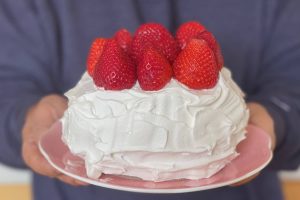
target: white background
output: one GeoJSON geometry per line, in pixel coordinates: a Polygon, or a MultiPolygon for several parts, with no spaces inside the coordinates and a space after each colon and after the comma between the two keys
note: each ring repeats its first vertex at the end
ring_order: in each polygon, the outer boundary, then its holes
{"type": "Polygon", "coordinates": [[[18,170],[10,168],[7,167],[1,164],[0,165],[0,184],[21,184],[28,183],[30,182],[30,178],[31,174],[29,171],[23,170],[18,170]]]}

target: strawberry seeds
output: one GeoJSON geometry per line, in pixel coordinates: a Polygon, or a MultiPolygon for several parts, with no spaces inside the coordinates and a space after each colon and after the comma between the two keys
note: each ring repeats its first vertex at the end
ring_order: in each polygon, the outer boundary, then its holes
{"type": "Polygon", "coordinates": [[[132,88],[137,80],[142,89],[146,91],[153,91],[161,89],[173,78],[192,89],[208,89],[214,87],[218,80],[218,76],[224,62],[220,47],[214,36],[201,24],[194,21],[183,23],[178,29],[175,37],[164,27],[157,23],[149,23],[141,25],[132,37],[128,30],[122,29],[115,33],[114,38],[99,38],[95,39],[91,46],[87,61],[87,70],[89,74],[93,79],[96,86],[101,87],[107,90],[120,90],[132,88]]]}

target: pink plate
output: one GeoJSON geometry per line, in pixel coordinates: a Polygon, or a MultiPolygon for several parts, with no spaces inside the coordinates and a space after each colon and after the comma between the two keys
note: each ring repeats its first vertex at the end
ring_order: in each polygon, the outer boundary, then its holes
{"type": "Polygon", "coordinates": [[[92,179],[87,177],[83,160],[80,158],[71,154],[67,146],[61,141],[61,123],[57,121],[48,132],[44,134],[39,143],[39,149],[51,165],[59,171],[69,176],[84,182],[95,185],[108,188],[126,191],[149,193],[175,193],[190,192],[210,189],[233,184],[249,177],[255,174],[264,168],[272,159],[272,152],[270,149],[270,138],[264,131],[252,125],[248,126],[247,138],[238,145],[237,150],[240,154],[238,157],[216,174],[209,178],[197,180],[188,180],[184,179],[161,182],[156,182],[146,181],[125,177],[110,175],[104,175],[97,179],[92,179]]]}

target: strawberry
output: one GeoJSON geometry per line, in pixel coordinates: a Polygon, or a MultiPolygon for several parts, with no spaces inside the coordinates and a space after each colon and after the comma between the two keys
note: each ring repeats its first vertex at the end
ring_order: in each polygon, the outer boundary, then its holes
{"type": "Polygon", "coordinates": [[[121,29],[115,33],[114,37],[122,49],[124,49],[125,52],[129,52],[129,50],[132,40],[131,33],[126,29],[121,29]]]}
{"type": "Polygon", "coordinates": [[[106,42],[106,39],[104,38],[96,38],[93,42],[90,48],[87,60],[87,70],[90,76],[93,77],[95,67],[98,61],[99,61],[103,51],[103,48],[106,42]]]}
{"type": "Polygon", "coordinates": [[[183,24],[178,28],[176,32],[176,37],[175,35],[177,42],[178,42],[181,49],[184,49],[187,44],[189,41],[190,40],[194,38],[207,29],[201,24],[195,21],[190,21],[183,24]]]}
{"type": "Polygon", "coordinates": [[[93,80],[96,85],[101,87],[102,86],[107,90],[119,90],[128,89],[132,87],[135,83],[137,78],[136,75],[136,67],[131,59],[118,44],[115,39],[109,39],[107,41],[102,54],[101,59],[95,68],[93,80]]]}
{"type": "Polygon", "coordinates": [[[178,56],[174,62],[173,68],[175,77],[177,80],[192,89],[208,89],[213,87],[216,85],[218,78],[218,72],[216,60],[213,52],[209,46],[206,41],[197,39],[192,39],[187,45],[181,52],[178,56]]]}
{"type": "Polygon", "coordinates": [[[221,69],[224,64],[223,56],[222,55],[220,46],[212,33],[207,31],[205,31],[201,33],[195,38],[200,39],[202,39],[206,41],[208,45],[212,50],[214,53],[216,59],[217,65],[218,70],[222,70],[221,69]]]}
{"type": "Polygon", "coordinates": [[[148,48],[143,55],[138,65],[137,71],[138,79],[141,88],[144,90],[152,91],[153,90],[158,90],[162,88],[169,82],[172,77],[172,68],[169,62],[164,55],[163,55],[153,48],[148,48]]]}
{"type": "Polygon", "coordinates": [[[170,63],[174,63],[173,62],[178,54],[180,49],[177,43],[171,34],[166,28],[161,25],[157,23],[148,23],[140,26],[135,33],[132,43],[131,54],[134,60],[138,63],[142,57],[142,54],[143,56],[145,50],[152,46],[154,47],[169,60],[170,63]]]}

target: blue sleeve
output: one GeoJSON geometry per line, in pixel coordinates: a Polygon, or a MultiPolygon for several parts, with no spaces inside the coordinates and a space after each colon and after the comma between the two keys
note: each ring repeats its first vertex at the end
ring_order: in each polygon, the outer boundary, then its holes
{"type": "Polygon", "coordinates": [[[264,32],[264,48],[262,54],[262,66],[259,68],[258,75],[252,83],[255,88],[255,92],[249,96],[249,101],[255,101],[260,103],[265,106],[275,121],[275,129],[277,137],[277,145],[274,153],[274,157],[269,167],[276,170],[283,169],[296,169],[300,163],[300,11],[300,1],[293,0],[279,2],[276,6],[274,3],[267,5],[267,9],[265,13],[266,26],[264,32]]]}
{"type": "Polygon", "coordinates": [[[44,35],[45,29],[39,20],[40,18],[34,2],[29,0],[16,2],[7,0],[1,0],[0,5],[0,88],[0,162],[15,167],[25,167],[21,154],[21,132],[26,113],[29,107],[38,102],[41,97],[47,94],[55,92],[55,84],[59,81],[55,77],[56,71],[55,64],[55,60],[51,59],[51,45],[47,46],[48,38],[44,35]]]}

